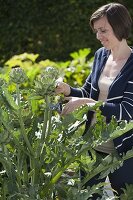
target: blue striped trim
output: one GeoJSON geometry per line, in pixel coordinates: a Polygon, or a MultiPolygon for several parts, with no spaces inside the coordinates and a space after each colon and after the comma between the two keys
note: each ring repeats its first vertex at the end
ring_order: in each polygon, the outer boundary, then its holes
{"type": "Polygon", "coordinates": [[[130,118],[131,120],[132,118],[132,117],[123,104],[121,102],[121,104],[126,112],[130,118]]]}
{"type": "Polygon", "coordinates": [[[124,141],[132,138],[133,136],[133,134],[129,136],[124,138],[122,141],[122,143],[115,147],[117,149],[121,147],[124,141]]]}
{"type": "Polygon", "coordinates": [[[120,99],[124,97],[122,96],[116,96],[118,97],[108,98],[107,101],[111,101],[116,99],[120,99]]]}
{"type": "Polygon", "coordinates": [[[91,85],[92,89],[96,91],[97,91],[97,89],[93,87],[92,83],[91,85]]]}

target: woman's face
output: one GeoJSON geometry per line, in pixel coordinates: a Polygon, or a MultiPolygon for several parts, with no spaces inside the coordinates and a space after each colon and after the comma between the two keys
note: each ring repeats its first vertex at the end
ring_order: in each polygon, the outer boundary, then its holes
{"type": "Polygon", "coordinates": [[[96,31],[96,36],[97,38],[105,48],[110,49],[108,50],[115,48],[118,43],[120,43],[120,42],[116,37],[114,34],[113,30],[111,26],[108,22],[107,18],[105,16],[101,18],[94,22],[94,28],[93,26],[95,33],[96,31]]]}

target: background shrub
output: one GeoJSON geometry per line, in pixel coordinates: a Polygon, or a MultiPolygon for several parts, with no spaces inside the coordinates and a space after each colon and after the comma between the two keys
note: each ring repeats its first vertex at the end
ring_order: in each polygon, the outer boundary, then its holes
{"type": "MultiPolygon", "coordinates": [[[[93,11],[100,6],[107,3],[113,1],[101,0],[90,1],[86,0],[50,0],[29,0],[31,1],[23,0],[0,0],[1,4],[0,9],[0,62],[1,64],[6,60],[10,59],[13,55],[20,54],[25,52],[32,53],[38,53],[41,59],[45,59],[48,58],[54,60],[68,60],[70,52],[77,51],[83,48],[91,48],[93,53],[100,45],[100,43],[96,42],[95,36],[92,32],[89,26],[89,18],[93,11]]],[[[122,3],[128,7],[132,16],[133,5],[130,0],[120,0],[116,2],[122,3]]],[[[133,38],[130,39],[130,44],[132,44],[133,38]]]]}

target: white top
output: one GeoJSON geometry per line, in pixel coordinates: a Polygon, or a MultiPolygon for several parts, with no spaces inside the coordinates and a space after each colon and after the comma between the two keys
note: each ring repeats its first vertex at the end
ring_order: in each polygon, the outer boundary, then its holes
{"type": "MultiPolygon", "coordinates": [[[[108,77],[102,74],[100,75],[102,76],[100,76],[98,84],[100,92],[99,97],[99,99],[97,100],[106,101],[108,93],[109,88],[115,78],[116,77],[108,77]]],[[[95,149],[101,152],[107,153],[111,153],[114,152],[115,148],[114,149],[114,144],[112,140],[111,140],[107,142],[106,142],[101,145],[97,146],[95,149]]],[[[94,124],[96,121],[95,114],[91,124],[94,124]]]]}
{"type": "Polygon", "coordinates": [[[108,93],[109,88],[113,81],[114,81],[115,77],[108,77],[104,75],[100,74],[102,75],[100,76],[98,84],[99,88],[100,91],[98,100],[106,101],[108,93]]]}

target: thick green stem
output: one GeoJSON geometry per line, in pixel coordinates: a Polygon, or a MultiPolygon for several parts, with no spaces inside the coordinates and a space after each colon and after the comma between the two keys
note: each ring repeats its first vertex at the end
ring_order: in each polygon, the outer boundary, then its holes
{"type": "Polygon", "coordinates": [[[16,179],[17,177],[17,182],[19,186],[19,188],[22,188],[22,181],[21,183],[22,177],[21,177],[23,162],[25,157],[24,156],[23,152],[19,149],[18,150],[17,157],[17,161],[18,163],[16,177],[17,175],[16,179]]]}
{"type": "Polygon", "coordinates": [[[48,132],[48,123],[49,109],[49,98],[47,95],[45,99],[46,106],[44,114],[44,118],[42,131],[41,144],[41,154],[40,152],[41,156],[43,153],[44,147],[46,140],[45,142],[48,132]]]}
{"type": "Polygon", "coordinates": [[[41,160],[43,160],[44,155],[45,157],[44,152],[44,144],[46,143],[47,144],[48,143],[51,132],[52,122],[51,118],[52,116],[52,112],[53,111],[49,110],[48,115],[48,124],[47,122],[48,126],[47,128],[48,128],[47,132],[47,136],[46,137],[45,142],[42,147],[41,154],[41,160]]]}
{"type": "Polygon", "coordinates": [[[47,192],[48,194],[50,187],[51,189],[51,186],[55,184],[59,179],[61,176],[65,171],[71,164],[72,163],[78,158],[85,152],[90,149],[89,145],[85,145],[85,147],[80,150],[75,157],[73,156],[68,159],[65,165],[61,168],[54,172],[52,173],[55,174],[52,178],[48,185],[44,188],[46,194],[47,192]]]}
{"type": "Polygon", "coordinates": [[[37,158],[33,158],[31,162],[32,162],[32,167],[33,171],[32,178],[32,185],[36,185],[39,184],[40,180],[40,173],[41,169],[40,171],[41,167],[39,161],[37,158]]]}
{"type": "Polygon", "coordinates": [[[38,158],[33,158],[30,160],[30,164],[31,170],[29,174],[29,178],[31,178],[31,185],[33,186],[39,184],[40,180],[40,167],[39,160],[36,159],[38,158]]]}
{"type": "Polygon", "coordinates": [[[28,169],[27,162],[28,161],[24,160],[23,171],[23,178],[24,184],[28,185],[29,181],[28,176],[28,169]]]}
{"type": "Polygon", "coordinates": [[[18,113],[19,121],[21,129],[20,130],[25,142],[27,146],[27,147],[32,155],[34,155],[34,153],[30,143],[26,134],[26,132],[24,124],[22,117],[21,109],[20,96],[19,86],[17,83],[16,88],[17,96],[17,100],[19,108],[18,113]]]}
{"type": "Polygon", "coordinates": [[[48,121],[49,111],[49,98],[50,97],[46,96],[45,101],[46,105],[44,113],[44,117],[42,130],[42,134],[40,143],[38,143],[37,155],[36,159],[38,160],[35,161],[31,160],[32,167],[31,167],[33,171],[32,178],[32,184],[36,183],[37,185],[38,181],[40,174],[39,170],[41,166],[41,164],[39,164],[39,159],[38,161],[39,157],[41,161],[43,159],[42,154],[44,148],[45,142],[45,140],[47,136],[48,121]]]}
{"type": "Polygon", "coordinates": [[[31,157],[30,161],[30,165],[31,171],[29,172],[33,171],[32,172],[31,174],[30,172],[31,183],[31,186],[35,185],[34,184],[35,170],[35,165],[33,159],[31,157]]]}
{"type": "Polygon", "coordinates": [[[47,95],[45,99],[46,106],[44,114],[44,118],[42,132],[42,140],[43,142],[46,137],[47,135],[47,126],[48,120],[48,116],[49,106],[48,108],[49,102],[49,98],[47,95]]]}
{"type": "Polygon", "coordinates": [[[49,110],[48,117],[48,129],[47,133],[46,142],[49,141],[49,137],[51,133],[52,121],[52,110],[49,110]]]}

